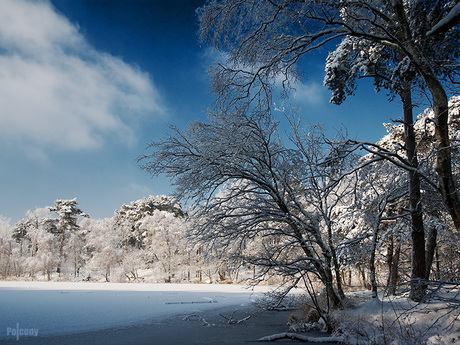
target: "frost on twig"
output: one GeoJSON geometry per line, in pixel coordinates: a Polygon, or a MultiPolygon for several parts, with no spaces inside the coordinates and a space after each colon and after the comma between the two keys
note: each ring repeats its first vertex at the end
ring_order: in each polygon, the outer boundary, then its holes
{"type": "Polygon", "coordinates": [[[205,320],[202,316],[195,314],[190,314],[192,315],[188,315],[183,318],[183,321],[198,321],[202,322],[202,326],[207,327],[214,326],[214,324],[211,324],[205,320]]]}
{"type": "Polygon", "coordinates": [[[234,310],[236,311],[233,311],[230,317],[228,317],[222,314],[220,314],[220,316],[226,319],[228,324],[239,324],[244,322],[250,319],[251,317],[251,315],[248,315],[247,317],[240,319],[236,319],[234,316],[234,314],[239,310],[234,310]]]}
{"type": "Polygon", "coordinates": [[[287,339],[298,340],[303,342],[318,343],[341,343],[344,339],[341,337],[336,337],[332,336],[328,337],[314,337],[302,335],[297,333],[284,332],[282,333],[275,334],[268,336],[263,337],[257,340],[260,342],[267,342],[279,340],[283,339],[287,339]]]}

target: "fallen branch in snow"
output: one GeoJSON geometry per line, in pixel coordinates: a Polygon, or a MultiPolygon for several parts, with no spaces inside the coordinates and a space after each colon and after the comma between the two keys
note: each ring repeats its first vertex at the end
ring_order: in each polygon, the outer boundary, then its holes
{"type": "Polygon", "coordinates": [[[211,300],[207,301],[191,301],[173,302],[165,302],[165,304],[205,304],[212,303],[216,303],[218,302],[214,300],[211,300]]]}
{"type": "Polygon", "coordinates": [[[193,315],[188,315],[183,318],[183,321],[199,321],[203,323],[202,326],[207,327],[214,326],[214,324],[211,324],[205,320],[202,316],[195,314],[191,314],[193,315]]]}
{"type": "Polygon", "coordinates": [[[297,307],[273,307],[271,308],[267,308],[267,310],[272,311],[294,311],[298,309],[297,307]]]}
{"type": "Polygon", "coordinates": [[[297,340],[305,342],[316,343],[340,343],[345,340],[341,337],[332,337],[334,336],[326,337],[312,337],[303,335],[296,333],[285,332],[283,333],[273,334],[273,335],[262,337],[256,341],[263,342],[267,342],[274,341],[282,339],[288,339],[297,340]]]}
{"type": "Polygon", "coordinates": [[[246,321],[250,319],[251,317],[251,315],[248,316],[244,318],[239,320],[234,318],[234,313],[239,310],[234,310],[236,311],[233,311],[230,317],[228,317],[224,315],[220,314],[220,316],[226,319],[229,325],[230,324],[238,324],[246,321]]]}

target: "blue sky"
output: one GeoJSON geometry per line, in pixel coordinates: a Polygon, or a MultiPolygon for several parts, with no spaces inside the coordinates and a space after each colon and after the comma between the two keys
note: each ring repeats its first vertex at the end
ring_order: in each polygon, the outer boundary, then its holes
{"type": "MultiPolygon", "coordinates": [[[[212,97],[209,93],[207,70],[217,55],[211,48],[198,45],[195,9],[203,4],[204,0],[1,0],[0,5],[0,167],[0,214],[15,222],[24,217],[27,210],[52,205],[56,199],[77,199],[80,208],[94,218],[110,217],[121,205],[149,195],[171,194],[167,178],[151,178],[137,166],[136,159],[143,154],[148,143],[164,136],[167,122],[183,128],[189,121],[205,118],[205,110],[211,105],[212,97]]],[[[369,82],[363,82],[356,94],[339,107],[328,104],[330,94],[322,86],[325,52],[319,52],[303,62],[308,78],[298,88],[295,99],[303,109],[303,117],[314,123],[323,123],[330,128],[347,127],[351,137],[376,142],[385,132],[382,123],[401,116],[399,103],[388,104],[385,94],[374,94],[369,82]]]]}

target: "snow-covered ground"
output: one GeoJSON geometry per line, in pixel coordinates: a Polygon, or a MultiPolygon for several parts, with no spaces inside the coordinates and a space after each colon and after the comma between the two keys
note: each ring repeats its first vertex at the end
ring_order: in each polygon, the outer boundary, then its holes
{"type": "Polygon", "coordinates": [[[430,299],[422,303],[416,303],[403,296],[387,298],[381,294],[378,299],[370,299],[370,292],[355,292],[354,297],[361,295],[362,302],[354,308],[336,312],[335,316],[338,326],[336,333],[342,335],[346,344],[369,345],[437,345],[460,344],[460,324],[459,320],[460,312],[458,301],[458,289],[448,293],[435,295],[444,299],[434,298],[430,299]]]}
{"type": "Polygon", "coordinates": [[[125,284],[103,283],[45,282],[0,281],[0,339],[34,337],[37,330],[39,336],[70,334],[123,326],[147,324],[176,315],[197,314],[218,308],[233,306],[242,308],[250,305],[251,301],[270,289],[269,287],[258,287],[254,289],[248,289],[244,286],[230,285],[182,284],[125,284]]]}

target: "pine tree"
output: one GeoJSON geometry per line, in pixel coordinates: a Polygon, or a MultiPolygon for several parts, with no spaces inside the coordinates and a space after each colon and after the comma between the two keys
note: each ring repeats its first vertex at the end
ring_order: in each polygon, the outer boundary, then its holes
{"type": "Polygon", "coordinates": [[[59,199],[55,201],[54,206],[48,208],[50,211],[56,213],[58,217],[60,238],[59,253],[60,260],[57,271],[60,276],[61,270],[61,266],[63,262],[64,258],[64,243],[66,238],[66,234],[69,232],[73,233],[79,228],[78,223],[78,217],[90,217],[78,208],[76,198],[68,200],[61,200],[59,199]]]}

